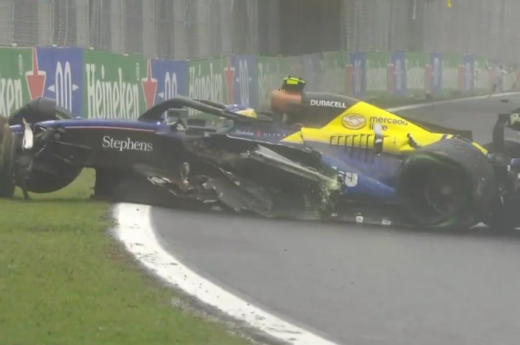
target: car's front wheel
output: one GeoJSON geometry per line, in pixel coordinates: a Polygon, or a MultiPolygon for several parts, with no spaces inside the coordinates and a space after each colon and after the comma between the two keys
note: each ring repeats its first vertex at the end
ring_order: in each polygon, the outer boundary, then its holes
{"type": "Polygon", "coordinates": [[[412,152],[404,162],[398,181],[398,187],[397,191],[404,211],[417,226],[428,228],[443,229],[463,229],[468,228],[482,221],[484,215],[488,213],[494,202],[496,193],[493,167],[483,153],[469,142],[456,139],[450,139],[437,142],[412,152]]]}

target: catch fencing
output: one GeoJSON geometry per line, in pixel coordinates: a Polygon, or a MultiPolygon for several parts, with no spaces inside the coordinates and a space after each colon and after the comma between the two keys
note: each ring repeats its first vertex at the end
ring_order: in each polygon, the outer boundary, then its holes
{"type": "Polygon", "coordinates": [[[148,108],[166,99],[182,95],[228,104],[239,103],[262,108],[269,107],[271,91],[289,74],[301,76],[306,79],[308,89],[348,94],[360,99],[447,97],[469,96],[488,92],[496,82],[500,91],[510,91],[520,84],[520,72],[516,65],[519,57],[520,7],[520,0],[453,0],[450,8],[445,0],[0,0],[0,114],[7,115],[30,100],[42,96],[54,98],[59,105],[88,118],[136,118],[148,108]],[[495,74],[497,61],[503,63],[508,73],[495,74]]]}
{"type": "Polygon", "coordinates": [[[451,0],[452,6],[448,7],[447,0],[0,0],[0,45],[34,46],[39,45],[75,46],[98,49],[116,53],[137,55],[149,58],[191,59],[235,55],[299,55],[313,52],[345,50],[382,51],[450,52],[461,54],[473,54],[506,61],[516,61],[520,55],[520,6],[519,0],[451,0]]]}

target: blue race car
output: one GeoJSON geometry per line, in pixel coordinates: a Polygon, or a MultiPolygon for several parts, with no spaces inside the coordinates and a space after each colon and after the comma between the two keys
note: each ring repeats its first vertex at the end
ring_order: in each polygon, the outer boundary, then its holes
{"type": "Polygon", "coordinates": [[[503,126],[514,127],[516,118],[509,114],[500,116],[495,129],[494,143],[483,147],[471,141],[471,132],[454,130],[401,117],[355,99],[339,95],[285,90],[273,91],[272,113],[264,114],[239,105],[228,106],[182,97],[167,100],[149,109],[136,120],[104,120],[76,118],[52,100],[43,98],[30,102],[9,118],[9,127],[4,128],[0,167],[0,197],[12,197],[15,186],[21,187],[29,199],[29,193],[49,193],[68,186],[86,166],[96,170],[95,196],[117,201],[155,202],[159,200],[178,205],[201,207],[216,205],[234,212],[245,212],[263,216],[298,219],[342,220],[366,223],[413,225],[431,228],[465,228],[480,222],[513,226],[520,223],[516,212],[519,163],[514,158],[520,158],[520,144],[504,141],[503,126]],[[205,114],[205,123],[193,122],[194,117],[182,116],[187,111],[205,114]],[[173,118],[164,116],[169,111],[173,118]]]}

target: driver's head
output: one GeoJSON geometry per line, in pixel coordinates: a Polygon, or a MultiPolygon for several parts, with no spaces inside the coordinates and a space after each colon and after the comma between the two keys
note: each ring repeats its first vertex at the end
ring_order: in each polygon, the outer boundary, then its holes
{"type": "Polygon", "coordinates": [[[250,117],[256,118],[257,116],[255,109],[242,105],[235,104],[226,106],[225,110],[231,112],[245,116],[250,117]]]}
{"type": "Polygon", "coordinates": [[[289,75],[288,77],[284,78],[282,86],[279,90],[279,91],[292,92],[300,93],[302,92],[304,88],[306,83],[303,79],[298,77],[294,77],[289,75]]]}

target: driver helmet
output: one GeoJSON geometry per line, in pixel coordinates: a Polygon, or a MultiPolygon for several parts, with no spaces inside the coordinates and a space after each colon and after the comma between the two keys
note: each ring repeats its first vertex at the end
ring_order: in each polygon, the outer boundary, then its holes
{"type": "Polygon", "coordinates": [[[306,83],[303,79],[298,77],[294,77],[289,75],[288,77],[284,78],[282,86],[279,90],[280,91],[284,91],[301,93],[304,89],[306,83]]]}
{"type": "Polygon", "coordinates": [[[245,116],[250,117],[256,118],[257,116],[255,109],[248,107],[244,105],[234,104],[230,105],[227,105],[225,108],[226,111],[234,113],[245,116]]]}

